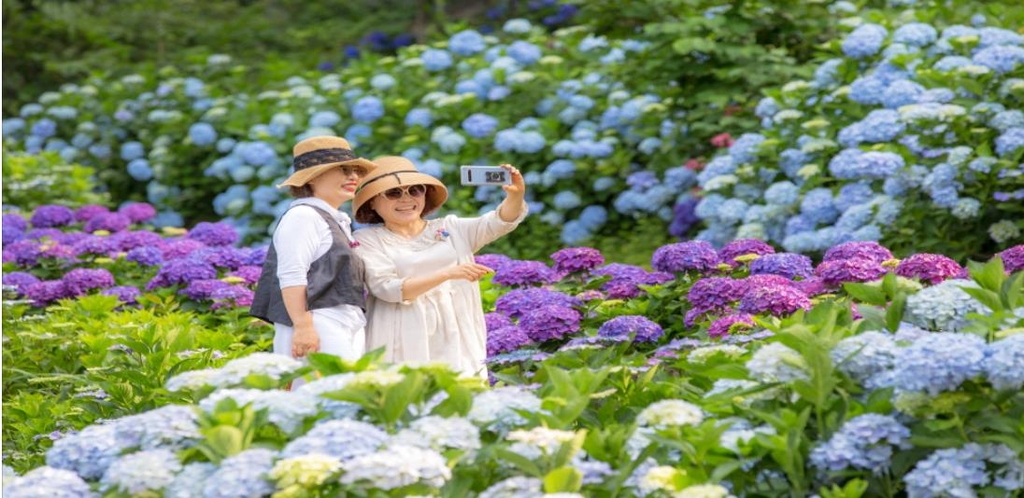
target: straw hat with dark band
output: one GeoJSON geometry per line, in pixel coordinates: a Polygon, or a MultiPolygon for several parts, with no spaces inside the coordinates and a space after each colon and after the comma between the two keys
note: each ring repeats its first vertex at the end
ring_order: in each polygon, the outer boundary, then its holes
{"type": "Polygon", "coordinates": [[[371,223],[376,222],[374,212],[368,202],[381,193],[392,188],[419,184],[428,186],[424,210],[420,216],[425,216],[438,208],[447,200],[448,192],[445,184],[432,176],[419,172],[413,162],[403,157],[397,156],[384,156],[373,159],[377,167],[364,177],[357,188],[353,206],[356,221],[363,223],[371,223]]]}
{"type": "Polygon", "coordinates": [[[301,187],[329,169],[344,165],[361,166],[369,172],[375,170],[377,165],[370,161],[356,156],[347,140],[341,137],[327,136],[318,136],[302,140],[293,147],[293,167],[294,173],[285,181],[277,187],[301,187]]]}

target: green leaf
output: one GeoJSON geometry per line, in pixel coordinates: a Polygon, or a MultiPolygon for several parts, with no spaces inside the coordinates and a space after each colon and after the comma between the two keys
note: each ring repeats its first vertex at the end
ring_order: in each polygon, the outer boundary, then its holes
{"type": "Polygon", "coordinates": [[[968,270],[972,278],[983,288],[995,292],[999,292],[1006,277],[1003,263],[1001,257],[996,257],[991,259],[988,263],[983,264],[972,261],[968,261],[968,270]]]}
{"type": "Polygon", "coordinates": [[[571,493],[579,491],[582,485],[582,472],[571,466],[565,466],[554,469],[544,476],[543,483],[545,493],[561,493],[559,492],[571,493]]]}
{"type": "Polygon", "coordinates": [[[904,314],[906,302],[906,295],[902,294],[898,294],[892,301],[886,310],[885,317],[886,329],[894,333],[898,331],[900,323],[902,322],[904,314]]]}
{"type": "Polygon", "coordinates": [[[244,449],[243,444],[244,437],[242,431],[236,427],[224,425],[220,425],[203,431],[206,438],[206,443],[214,452],[223,457],[231,456],[240,452],[244,449]]]}
{"type": "Polygon", "coordinates": [[[886,293],[876,285],[857,283],[847,283],[843,285],[844,290],[857,301],[878,306],[884,306],[887,302],[886,293]]]}

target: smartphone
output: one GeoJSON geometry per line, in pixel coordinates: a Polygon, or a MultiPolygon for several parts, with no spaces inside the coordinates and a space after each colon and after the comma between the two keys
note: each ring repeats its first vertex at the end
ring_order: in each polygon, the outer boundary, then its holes
{"type": "Polygon", "coordinates": [[[464,165],[460,167],[461,177],[461,184],[481,186],[486,185],[512,185],[511,173],[507,170],[498,166],[464,165]]]}

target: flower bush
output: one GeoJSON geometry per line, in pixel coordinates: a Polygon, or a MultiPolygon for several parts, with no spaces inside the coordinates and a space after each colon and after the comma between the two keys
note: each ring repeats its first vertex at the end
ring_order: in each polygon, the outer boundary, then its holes
{"type": "MultiPolygon", "coordinates": [[[[58,152],[62,158],[96,168],[101,182],[110,188],[115,200],[143,198],[159,209],[158,227],[217,216],[234,225],[245,240],[265,240],[270,223],[288,206],[285,193],[273,187],[288,174],[291,144],[315,134],[343,135],[351,141],[360,155],[404,154],[428,173],[454,183],[458,164],[515,163],[528,174],[531,208],[540,220],[557,227],[563,242],[578,243],[600,231],[644,217],[670,221],[677,198],[697,181],[689,170],[674,168],[661,180],[658,174],[679,164],[675,143],[685,130],[671,109],[676,93],[672,86],[625,87],[610,71],[647,49],[644,43],[633,40],[617,41],[591,36],[583,28],[561,29],[553,37],[524,20],[509,22],[502,33],[485,36],[474,30],[462,30],[443,42],[402,48],[395,57],[374,56],[360,59],[335,73],[315,77],[298,75],[254,91],[245,89],[227,56],[210,56],[206,66],[179,73],[169,69],[153,75],[131,75],[115,81],[95,80],[47,94],[4,121],[4,144],[13,150],[58,152]],[[629,195],[618,195],[628,185],[629,195]]],[[[485,188],[455,193],[447,208],[466,213],[495,206],[501,190],[485,188]]]]}
{"type": "Polygon", "coordinates": [[[795,80],[767,94],[755,111],[762,119],[762,131],[742,135],[697,176],[704,195],[694,212],[709,225],[698,237],[721,245],[733,238],[757,237],[779,244],[792,252],[817,253],[847,240],[882,241],[902,255],[912,251],[941,252],[955,259],[988,254],[1021,242],[1024,175],[1019,166],[1024,153],[1020,107],[1024,101],[1024,39],[1018,33],[978,23],[974,26],[954,25],[943,28],[905,16],[890,19],[852,17],[843,22],[854,30],[832,44],[840,53],[818,66],[813,80],[795,80]]]}

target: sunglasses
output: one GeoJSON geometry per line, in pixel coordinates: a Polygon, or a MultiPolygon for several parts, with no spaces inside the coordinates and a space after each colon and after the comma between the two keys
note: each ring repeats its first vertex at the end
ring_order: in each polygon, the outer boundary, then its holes
{"type": "Polygon", "coordinates": [[[342,165],[338,167],[342,170],[343,175],[347,177],[354,173],[359,177],[365,177],[368,171],[364,168],[359,166],[354,166],[342,165]]]}
{"type": "Polygon", "coordinates": [[[384,197],[390,200],[398,200],[402,198],[404,194],[408,193],[409,196],[413,198],[419,198],[425,195],[427,188],[425,185],[419,184],[401,188],[403,187],[397,187],[386,190],[382,194],[384,197]]]}

